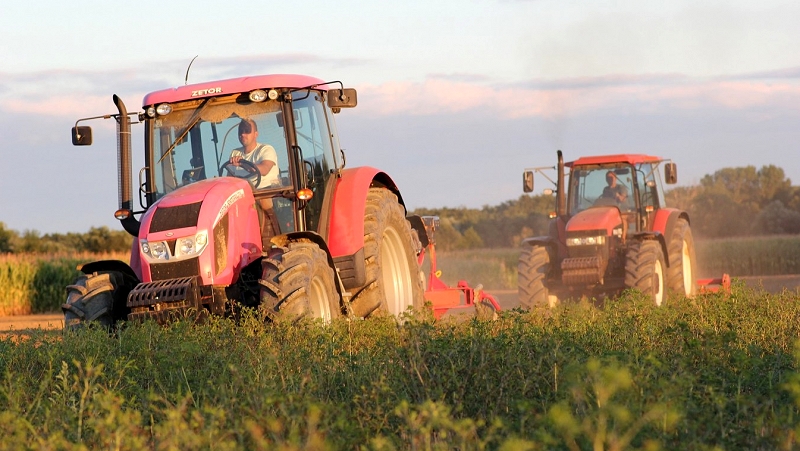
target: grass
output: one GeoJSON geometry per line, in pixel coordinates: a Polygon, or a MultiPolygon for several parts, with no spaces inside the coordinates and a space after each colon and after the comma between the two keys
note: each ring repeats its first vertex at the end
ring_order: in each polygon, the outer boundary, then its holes
{"type": "Polygon", "coordinates": [[[771,295],[736,284],[730,296],[706,295],[692,300],[678,299],[659,309],[631,291],[599,308],[587,303],[568,304],[553,310],[504,312],[497,322],[435,322],[423,314],[399,326],[392,320],[336,321],[327,328],[313,323],[271,327],[246,317],[240,324],[218,318],[201,325],[179,322],[163,328],[150,323],[125,326],[113,334],[93,329],[74,332],[35,332],[26,340],[0,339],[0,431],[5,448],[114,449],[344,449],[383,450],[490,449],[527,450],[550,449],[797,449],[800,426],[800,356],[796,341],[800,334],[800,302],[789,294],[771,295]]]}
{"type": "Polygon", "coordinates": [[[66,297],[65,287],[73,282],[80,273],[76,267],[89,262],[104,259],[115,259],[128,261],[128,254],[102,254],[80,253],[76,254],[0,254],[0,316],[22,315],[36,313],[58,312],[66,297]]]}

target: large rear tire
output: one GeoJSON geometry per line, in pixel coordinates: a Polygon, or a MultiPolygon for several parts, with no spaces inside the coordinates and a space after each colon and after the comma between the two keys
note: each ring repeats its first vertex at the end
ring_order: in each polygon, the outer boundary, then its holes
{"type": "Polygon", "coordinates": [[[271,322],[294,322],[304,319],[316,319],[327,323],[341,316],[340,296],[337,291],[333,269],[328,264],[327,253],[313,242],[290,242],[286,247],[271,248],[262,262],[261,297],[260,309],[271,322]]]}
{"type": "Polygon", "coordinates": [[[683,295],[690,298],[696,294],[697,290],[695,268],[696,258],[692,232],[688,221],[684,219],[679,219],[673,232],[668,248],[670,265],[667,269],[667,284],[670,291],[674,293],[683,295]]]}
{"type": "Polygon", "coordinates": [[[649,297],[657,306],[661,306],[664,298],[665,284],[665,265],[663,253],[660,243],[654,240],[644,240],[631,243],[626,255],[625,270],[625,286],[639,290],[649,297]]]}
{"type": "Polygon", "coordinates": [[[414,244],[414,235],[395,194],[385,188],[370,188],[367,196],[365,209],[364,242],[365,268],[367,284],[355,292],[351,305],[355,315],[365,317],[377,313],[399,316],[410,308],[421,309],[424,303],[422,282],[414,244]]]}
{"type": "Polygon", "coordinates": [[[553,307],[557,301],[550,294],[545,282],[551,266],[550,257],[549,253],[546,247],[538,245],[524,245],[518,261],[518,294],[520,306],[525,309],[532,309],[535,307],[548,306],[553,307]]]}
{"type": "Polygon", "coordinates": [[[113,271],[95,272],[79,276],[72,285],[67,286],[67,300],[62,306],[62,310],[65,316],[64,323],[66,329],[78,329],[92,323],[110,329],[119,321],[126,319],[128,311],[126,304],[127,296],[135,284],[126,277],[122,272],[113,271]]]}

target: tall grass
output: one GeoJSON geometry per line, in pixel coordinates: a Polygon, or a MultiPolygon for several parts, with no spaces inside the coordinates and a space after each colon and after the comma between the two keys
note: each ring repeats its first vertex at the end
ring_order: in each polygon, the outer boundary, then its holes
{"type": "Polygon", "coordinates": [[[794,235],[785,236],[757,237],[743,239],[726,239],[704,240],[697,243],[697,257],[700,268],[703,272],[712,275],[725,272],[735,276],[759,276],[793,274],[800,274],[800,236],[794,235]]]}
{"type": "Polygon", "coordinates": [[[182,321],[163,328],[150,323],[126,326],[113,335],[99,330],[60,333],[36,332],[27,340],[0,339],[0,433],[7,448],[226,449],[358,449],[370,450],[505,449],[797,449],[800,426],[800,355],[795,341],[800,334],[800,301],[787,295],[772,296],[736,285],[730,295],[706,295],[657,308],[633,292],[600,308],[584,302],[530,313],[504,312],[498,321],[434,322],[424,315],[399,326],[388,318],[352,322],[336,321],[327,327],[311,323],[268,327],[248,317],[239,324],[217,318],[199,326],[182,321]]]}
{"type": "Polygon", "coordinates": [[[73,282],[80,273],[76,267],[82,264],[101,259],[111,259],[128,260],[128,254],[102,254],[80,253],[78,254],[55,254],[51,255],[33,254],[0,254],[0,316],[19,315],[59,311],[66,296],[65,287],[73,282]]]}

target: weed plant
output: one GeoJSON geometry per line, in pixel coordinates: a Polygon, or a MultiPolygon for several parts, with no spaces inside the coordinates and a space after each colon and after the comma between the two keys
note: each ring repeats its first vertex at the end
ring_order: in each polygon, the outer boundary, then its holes
{"type": "Polygon", "coordinates": [[[217,318],[198,325],[183,320],[163,327],[150,323],[124,325],[112,334],[95,328],[71,332],[35,331],[27,336],[11,335],[0,340],[0,436],[6,449],[314,449],[413,450],[668,449],[797,449],[800,435],[800,357],[797,340],[800,335],[800,302],[790,293],[772,295],[736,284],[730,295],[714,294],[668,300],[661,308],[654,307],[635,291],[601,304],[583,301],[545,310],[504,312],[496,322],[436,320],[421,312],[399,325],[392,318],[267,326],[248,314],[238,322],[217,318]]]}

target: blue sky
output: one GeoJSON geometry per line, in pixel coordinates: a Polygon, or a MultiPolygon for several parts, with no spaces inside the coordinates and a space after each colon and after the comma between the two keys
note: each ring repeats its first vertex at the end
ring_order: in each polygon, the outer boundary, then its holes
{"type": "Polygon", "coordinates": [[[605,153],[648,153],[670,158],[678,164],[680,185],[696,184],[704,176],[724,167],[778,165],[796,186],[800,181],[800,3],[788,1],[579,1],[557,0],[443,1],[296,1],[291,3],[243,1],[228,3],[144,0],[137,2],[14,2],[0,14],[0,126],[0,221],[15,231],[84,232],[94,226],[120,227],[112,215],[118,204],[114,124],[94,121],[95,146],[72,147],[68,131],[78,118],[113,113],[112,94],[121,95],[130,110],[138,108],[145,93],[183,84],[187,66],[196,54],[188,82],[267,73],[302,73],[328,80],[340,80],[359,91],[359,107],[336,116],[349,166],[369,165],[383,169],[396,179],[409,208],[495,205],[521,196],[521,169],[554,164],[556,148],[563,150],[566,158],[605,153]]]}

